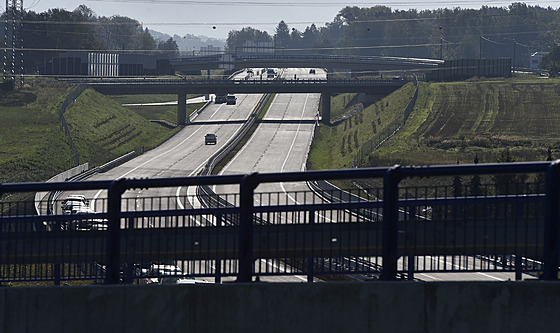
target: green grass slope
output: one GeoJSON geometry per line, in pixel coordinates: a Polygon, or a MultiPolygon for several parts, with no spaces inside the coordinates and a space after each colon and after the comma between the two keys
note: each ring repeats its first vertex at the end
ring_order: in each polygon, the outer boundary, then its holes
{"type": "MultiPolygon", "coordinates": [[[[68,109],[65,115],[74,141],[80,153],[80,162],[88,162],[98,165],[133,150],[140,152],[142,145],[147,150],[155,147],[177,132],[180,128],[168,129],[158,124],[150,122],[143,116],[123,106],[118,102],[102,95],[91,89],[86,89],[68,109]]],[[[173,112],[176,119],[176,106],[173,112]]]]}
{"type": "MultiPolygon", "coordinates": [[[[43,181],[58,173],[71,167],[71,153],[68,141],[61,127],[59,119],[60,106],[68,93],[74,88],[71,84],[53,81],[29,81],[24,88],[8,92],[0,91],[0,169],[0,182],[16,182],[43,181]]],[[[147,151],[160,144],[178,131],[149,121],[151,119],[160,119],[176,122],[177,105],[123,107],[121,103],[142,103],[165,102],[176,100],[176,95],[121,96],[110,98],[88,89],[68,107],[65,116],[75,143],[80,153],[80,163],[88,162],[92,165],[99,165],[133,150],[139,151],[143,146],[147,151]]],[[[202,105],[190,104],[186,106],[188,114],[202,105]]]]}
{"type": "Polygon", "coordinates": [[[506,150],[514,161],[530,161],[545,160],[548,156],[547,151],[550,147],[553,152],[560,150],[560,142],[558,132],[560,128],[559,96],[560,92],[560,80],[531,80],[510,79],[499,81],[479,81],[448,83],[421,83],[419,98],[413,113],[402,130],[379,149],[370,155],[368,166],[392,165],[396,163],[403,164],[431,165],[436,164],[472,163],[476,155],[481,162],[499,162],[506,150]]]}
{"type": "MultiPolygon", "coordinates": [[[[383,131],[387,126],[400,117],[403,118],[403,112],[414,92],[414,84],[409,84],[388,96],[382,100],[368,106],[361,111],[350,118],[343,121],[335,125],[321,125],[316,132],[315,136],[310,152],[309,160],[312,169],[335,169],[351,167],[352,162],[359,148],[372,137],[383,131]]],[[[337,104],[349,110],[349,106],[337,100],[337,104]]],[[[341,112],[335,111],[331,113],[339,114],[341,112]]],[[[347,98],[346,101],[350,102],[351,98],[347,98]]]]}
{"type": "Polygon", "coordinates": [[[38,181],[46,179],[64,169],[69,161],[70,151],[66,138],[61,129],[58,115],[60,106],[71,86],[67,84],[47,81],[27,83],[23,89],[9,92],[0,91],[0,182],[17,182],[38,181]]]}
{"type": "MultiPolygon", "coordinates": [[[[418,99],[414,110],[403,127],[398,132],[362,161],[360,166],[421,165],[472,163],[476,155],[481,163],[501,162],[505,154],[515,161],[530,161],[545,160],[548,156],[547,149],[552,149],[552,158],[559,158],[560,138],[558,134],[560,127],[560,80],[514,78],[499,80],[477,80],[449,83],[420,83],[418,99]]],[[[336,126],[322,126],[318,131],[310,153],[311,166],[315,169],[348,168],[357,150],[372,135],[371,120],[377,116],[381,118],[381,124],[376,126],[378,132],[396,116],[400,115],[412,93],[412,87],[406,86],[351,118],[344,130],[344,123],[336,126]],[[358,133],[358,145],[353,138],[356,129],[358,133]],[[342,150],[343,140],[347,150],[342,150]],[[348,139],[352,145],[348,148],[348,139]],[[355,127],[349,128],[351,122],[355,127]]]]}

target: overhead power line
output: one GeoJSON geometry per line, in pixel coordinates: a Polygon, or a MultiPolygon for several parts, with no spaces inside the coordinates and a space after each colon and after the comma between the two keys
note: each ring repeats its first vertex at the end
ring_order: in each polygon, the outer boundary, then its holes
{"type": "MultiPolygon", "coordinates": [[[[313,2],[309,1],[305,2],[254,1],[215,1],[193,0],[91,0],[89,1],[135,4],[150,4],[159,5],[163,4],[178,5],[217,5],[221,6],[225,5],[230,6],[294,6],[303,7],[301,6],[311,7],[335,7],[358,6],[372,7],[372,2],[363,1],[356,1],[350,2],[338,1],[328,2],[330,1],[313,2]]],[[[462,1],[456,0],[452,1],[438,0],[422,1],[421,6],[425,8],[454,8],[456,7],[467,8],[487,6],[499,6],[501,7],[508,6],[505,1],[462,1]]],[[[417,8],[420,4],[415,1],[399,1],[384,5],[387,7],[404,7],[417,8]]],[[[525,4],[532,4],[538,5],[543,1],[535,0],[524,1],[525,4]]]]}

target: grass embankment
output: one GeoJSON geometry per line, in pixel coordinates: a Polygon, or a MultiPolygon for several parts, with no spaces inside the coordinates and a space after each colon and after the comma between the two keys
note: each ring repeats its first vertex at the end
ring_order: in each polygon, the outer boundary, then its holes
{"type": "MultiPolygon", "coordinates": [[[[9,92],[0,92],[0,110],[2,117],[0,124],[0,182],[16,182],[43,181],[60,172],[68,169],[71,154],[68,141],[61,128],[59,117],[60,107],[65,97],[74,86],[67,83],[52,81],[30,81],[24,88],[9,92]]],[[[87,89],[68,109],[65,115],[75,143],[80,153],[80,162],[99,165],[132,150],[138,150],[143,146],[148,150],[172,136],[179,129],[169,129],[149,121],[149,119],[164,119],[172,122],[176,121],[177,106],[132,107],[128,108],[121,106],[121,102],[156,102],[176,100],[176,95],[134,96],[119,97],[114,100],[87,89]]],[[[201,106],[188,104],[187,114],[201,106]]]]}
{"type": "Polygon", "coordinates": [[[68,84],[51,81],[27,83],[24,88],[9,92],[0,91],[0,109],[1,113],[0,130],[0,182],[24,182],[45,180],[64,169],[68,163],[70,155],[68,142],[61,128],[59,120],[59,109],[64,97],[71,88],[68,84]]]}
{"type": "MultiPolygon", "coordinates": [[[[160,144],[178,131],[180,127],[169,129],[148,120],[152,119],[160,119],[175,122],[177,118],[177,105],[151,106],[140,106],[122,107],[121,103],[149,103],[176,100],[176,95],[132,96],[123,96],[113,99],[104,96],[88,88],[70,107],[65,116],[71,129],[73,139],[80,152],[80,160],[89,162],[98,165],[133,150],[140,152],[142,146],[146,151],[160,144]]],[[[187,115],[201,105],[188,104],[187,109],[187,115]]]]}
{"type": "MultiPolygon", "coordinates": [[[[321,125],[316,134],[310,152],[310,161],[312,169],[338,169],[350,167],[357,151],[362,145],[372,137],[383,131],[387,126],[397,119],[403,117],[403,112],[414,92],[414,87],[411,83],[372,105],[364,105],[364,109],[353,116],[334,125],[321,125]]],[[[334,97],[331,103],[331,107],[343,106],[345,110],[350,110],[358,100],[352,95],[344,94],[334,97]],[[346,100],[349,104],[342,102],[346,100]]],[[[330,109],[334,118],[342,112],[330,109]]]]}
{"type": "MultiPolygon", "coordinates": [[[[560,116],[559,107],[560,81],[552,80],[514,78],[501,80],[477,80],[449,83],[420,83],[419,96],[414,110],[403,127],[391,138],[368,156],[361,166],[424,165],[472,163],[476,155],[481,163],[502,162],[505,151],[513,161],[531,161],[544,160],[548,157],[547,150],[551,148],[555,157],[554,152],[560,151],[560,140],[557,133],[560,128],[560,116]]],[[[371,106],[352,118],[353,129],[347,126],[345,131],[343,123],[336,126],[322,126],[312,147],[311,157],[312,167],[318,169],[347,167],[363,139],[359,136],[358,144],[349,148],[342,155],[341,140],[350,138],[353,144],[353,131],[357,129],[359,134],[372,135],[372,131],[367,131],[365,125],[371,125],[372,115],[377,113],[382,120],[378,130],[391,119],[389,113],[399,113],[398,109],[390,108],[410,97],[410,87],[406,86],[376,104],[377,108],[371,106]],[[388,101],[388,106],[380,110],[379,105],[386,105],[388,101]],[[365,118],[362,125],[360,117],[365,118]],[[365,127],[356,127],[356,123],[365,127]]]]}

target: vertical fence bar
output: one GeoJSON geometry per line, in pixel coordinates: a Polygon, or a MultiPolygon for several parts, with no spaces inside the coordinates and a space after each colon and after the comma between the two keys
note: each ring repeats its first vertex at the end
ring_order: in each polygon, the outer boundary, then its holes
{"type": "MultiPolygon", "coordinates": [[[[311,248],[312,253],[314,253],[315,240],[314,233],[314,229],[313,227],[315,223],[315,210],[310,210],[309,213],[309,223],[311,232],[310,236],[312,245],[311,248]]],[[[314,255],[312,254],[308,259],[308,269],[307,282],[308,282],[312,283],[314,279],[314,255]]]]}
{"type": "Polygon", "coordinates": [[[558,247],[559,229],[558,225],[559,219],[559,187],[559,179],[557,169],[560,163],[560,160],[556,160],[548,166],[546,177],[546,215],[544,233],[544,252],[543,256],[544,260],[543,279],[546,280],[557,280],[558,262],[558,247]]]}
{"type": "Polygon", "coordinates": [[[522,256],[517,254],[515,254],[515,280],[517,281],[521,281],[522,279],[522,274],[523,270],[522,263],[522,256]]]}
{"type": "Polygon", "coordinates": [[[54,284],[55,286],[59,286],[61,282],[61,263],[55,263],[54,265],[53,263],[54,275],[54,284]]]}
{"type": "Polygon", "coordinates": [[[239,233],[239,266],[237,282],[252,282],[253,264],[253,219],[254,189],[257,187],[256,172],[248,175],[244,176],[240,184],[240,210],[239,233]]]}
{"type": "Polygon", "coordinates": [[[120,262],[120,231],[121,199],[124,192],[123,179],[119,179],[111,183],[108,190],[108,229],[107,256],[105,284],[119,284],[120,262]]]}
{"type": "MultiPolygon", "coordinates": [[[[222,259],[218,256],[215,260],[215,281],[216,285],[221,283],[221,279],[222,267],[221,268],[222,259]]],[[[218,231],[217,234],[220,235],[221,233],[220,228],[221,230],[223,215],[221,214],[217,214],[216,217],[216,226],[218,231]]],[[[216,237],[216,249],[220,249],[220,237],[216,237]]]]}
{"type": "MultiPolygon", "coordinates": [[[[134,251],[135,247],[133,247],[132,250],[132,255],[129,254],[129,256],[126,261],[125,266],[126,264],[126,279],[125,283],[130,284],[132,284],[134,279],[135,271],[134,263],[135,255],[134,251]]],[[[130,217],[127,221],[127,229],[133,229],[134,227],[134,218],[130,217]]]]}
{"type": "Polygon", "coordinates": [[[398,258],[397,251],[397,245],[398,230],[397,226],[398,220],[398,195],[399,173],[398,173],[400,166],[396,165],[386,170],[384,177],[383,200],[383,224],[382,228],[383,238],[382,256],[383,258],[381,280],[395,280],[397,272],[397,262],[398,258]]]}

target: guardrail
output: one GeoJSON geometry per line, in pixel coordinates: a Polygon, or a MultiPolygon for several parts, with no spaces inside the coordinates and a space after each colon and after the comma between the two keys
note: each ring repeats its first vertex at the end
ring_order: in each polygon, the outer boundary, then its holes
{"type": "Polygon", "coordinates": [[[74,215],[59,214],[40,216],[22,214],[0,215],[0,281],[27,281],[102,280],[106,283],[137,282],[152,276],[143,267],[156,263],[171,263],[182,268],[181,275],[211,278],[218,282],[229,276],[246,283],[254,278],[275,275],[304,276],[309,281],[347,276],[364,280],[372,278],[391,280],[399,277],[411,279],[420,273],[506,272],[519,279],[528,272],[551,281],[557,278],[560,222],[558,161],[548,162],[379,168],[154,179],[122,179],[111,181],[0,184],[0,193],[39,191],[69,191],[85,193],[89,190],[107,190],[107,199],[97,198],[97,213],[74,215]],[[316,196],[312,191],[261,191],[262,186],[326,180],[334,181],[360,179],[371,184],[358,190],[332,190],[323,197],[316,196]],[[211,185],[218,194],[215,206],[206,208],[196,207],[193,197],[180,193],[171,197],[138,197],[129,190],[196,186],[211,185]],[[96,221],[105,223],[105,228],[92,228],[96,221]]]}
{"type": "Polygon", "coordinates": [[[137,78],[125,78],[117,79],[111,78],[102,80],[90,79],[77,80],[71,82],[86,84],[93,87],[100,86],[124,84],[131,85],[145,85],[149,84],[170,85],[201,86],[220,86],[225,85],[229,86],[244,85],[260,85],[264,84],[269,85],[290,85],[294,84],[299,85],[315,84],[330,85],[342,85],[346,84],[356,86],[385,85],[396,86],[401,86],[413,80],[405,79],[329,79],[312,79],[308,78],[292,79],[280,79],[276,80],[268,79],[259,79],[247,80],[241,79],[237,80],[221,79],[196,80],[157,78],[135,79],[137,78]]]}
{"type": "Polygon", "coordinates": [[[407,63],[432,66],[436,66],[444,61],[437,59],[413,58],[396,57],[376,56],[335,55],[292,55],[288,54],[284,55],[256,55],[235,53],[231,61],[224,61],[221,55],[205,56],[183,57],[171,60],[172,65],[179,65],[185,63],[209,63],[213,62],[222,63],[238,63],[259,61],[266,62],[274,62],[307,61],[323,62],[366,63],[407,63]]]}

